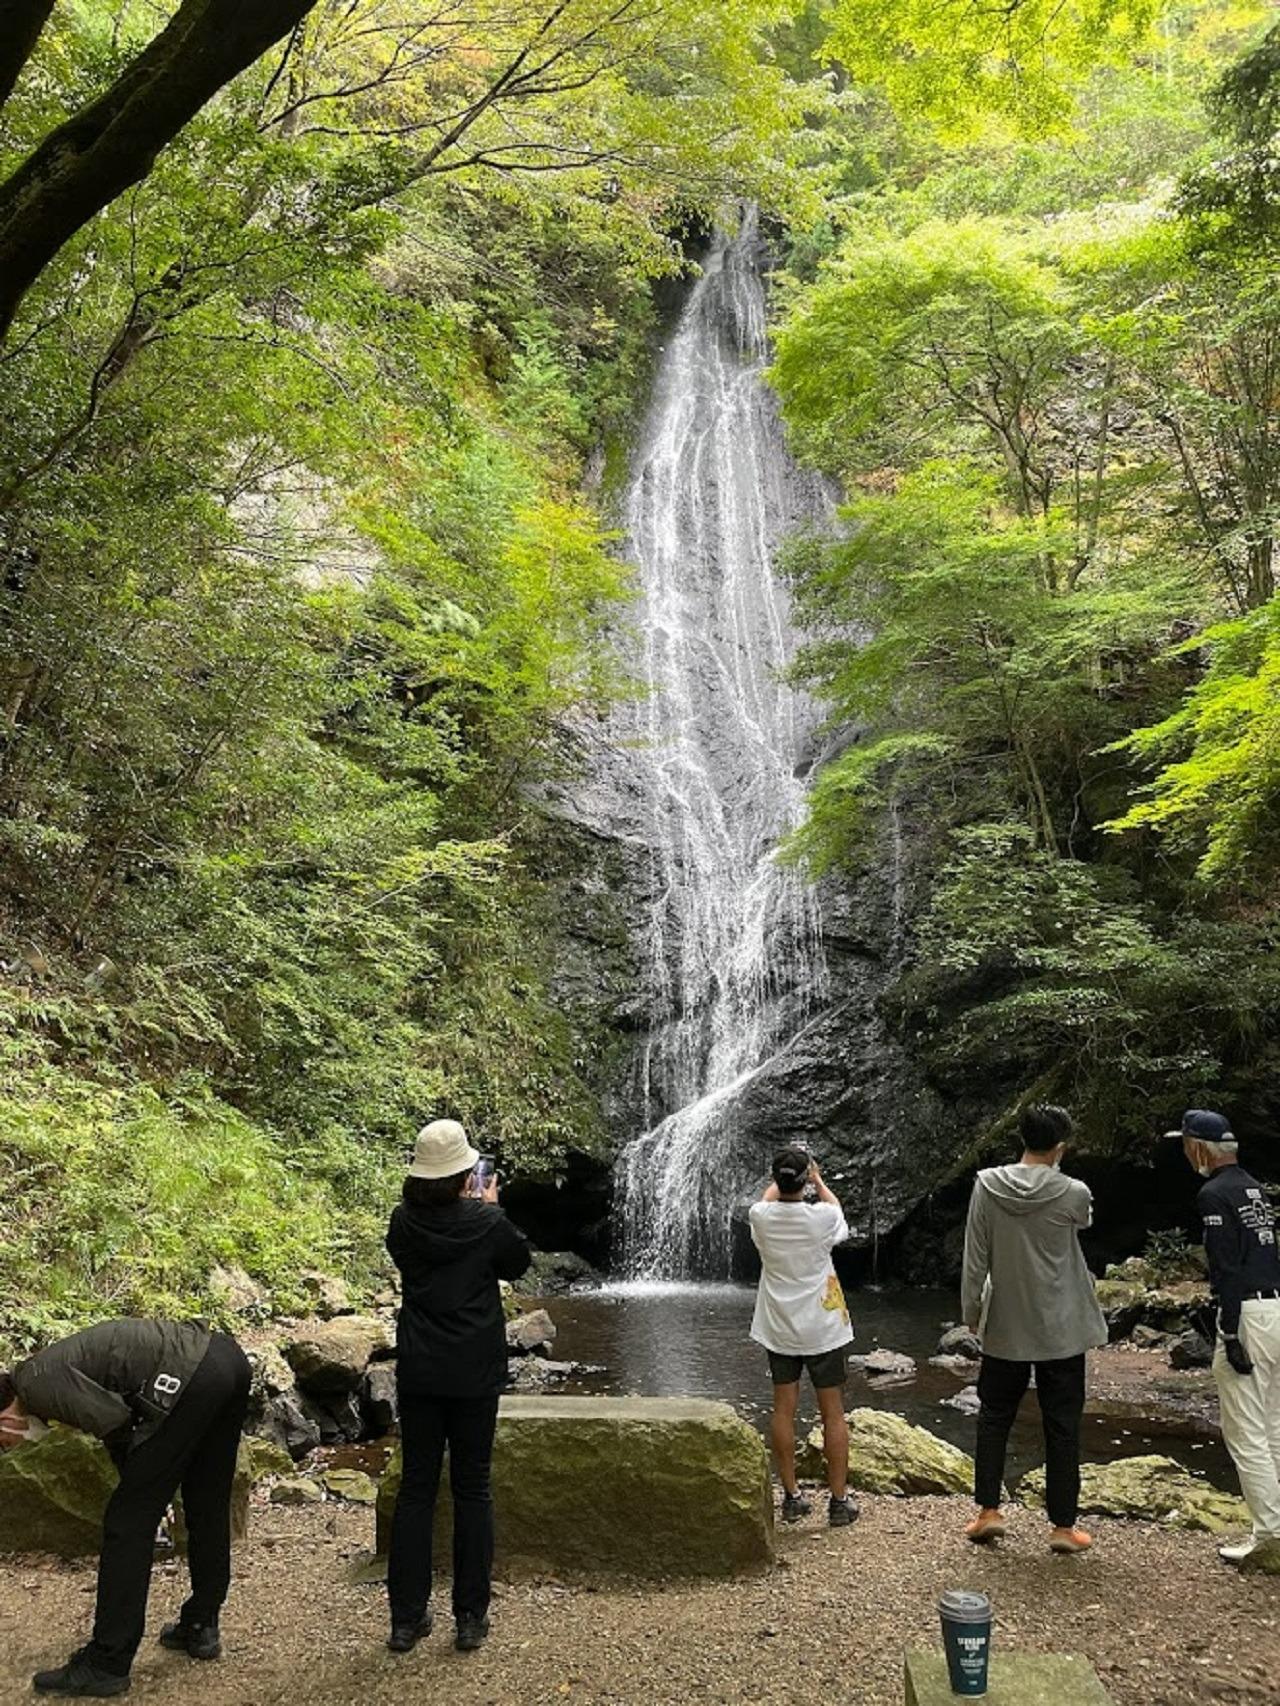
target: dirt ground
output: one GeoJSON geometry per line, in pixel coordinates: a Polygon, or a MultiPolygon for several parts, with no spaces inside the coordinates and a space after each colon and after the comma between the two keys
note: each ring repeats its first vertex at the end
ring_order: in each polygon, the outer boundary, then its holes
{"type": "MultiPolygon", "coordinates": [[[[382,1589],[349,1580],[371,1540],[372,1513],[342,1506],[257,1509],[224,1622],[225,1658],[205,1666],[158,1649],[153,1636],[184,1595],[177,1566],[159,1566],[132,1696],[162,1706],[389,1706],[422,1701],[509,1706],[566,1701],[658,1706],[678,1702],[830,1702],[845,1706],[900,1706],[903,1647],[937,1644],[936,1596],[951,1585],[981,1588],[993,1597],[1000,1647],[1084,1652],[1121,1706],[1253,1706],[1280,1701],[1280,1581],[1245,1580],[1219,1562],[1210,1537],[1098,1519],[1095,1552],[1080,1558],[1051,1557],[1042,1518],[1014,1508],[1008,1538],[995,1550],[975,1551],[960,1534],[971,1507],[964,1500],[865,1498],[862,1520],[850,1530],[828,1531],[822,1502],[805,1524],[779,1529],[777,1565],[758,1577],[702,1585],[599,1585],[544,1579],[500,1581],[494,1602],[492,1639],[477,1655],[455,1653],[448,1616],[413,1654],[398,1658],[385,1651],[386,1615],[382,1589]]],[[[32,1559],[11,1561],[0,1574],[0,1699],[25,1698],[31,1671],[64,1658],[88,1633],[94,1571],[32,1559]]]]}

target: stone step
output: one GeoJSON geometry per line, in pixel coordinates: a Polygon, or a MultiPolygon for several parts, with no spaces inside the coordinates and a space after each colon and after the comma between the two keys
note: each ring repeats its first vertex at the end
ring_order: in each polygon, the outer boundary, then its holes
{"type": "MultiPolygon", "coordinates": [[[[1020,1654],[995,1652],[991,1656],[986,1706],[1115,1706],[1086,1657],[1066,1654],[1020,1654]]],[[[960,1697],[951,1692],[946,1661],[942,1653],[913,1651],[905,1654],[905,1706],[953,1706],[960,1697]]]]}

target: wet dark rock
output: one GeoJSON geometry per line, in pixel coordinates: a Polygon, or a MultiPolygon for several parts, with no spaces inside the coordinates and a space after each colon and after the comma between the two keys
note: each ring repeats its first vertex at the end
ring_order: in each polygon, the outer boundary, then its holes
{"type": "Polygon", "coordinates": [[[585,1258],[572,1251],[539,1251],[534,1252],[529,1270],[514,1285],[514,1290],[521,1295],[533,1297],[563,1295],[580,1286],[600,1284],[602,1276],[585,1258]]]}
{"type": "Polygon", "coordinates": [[[318,1422],[305,1411],[300,1394],[292,1392],[279,1394],[268,1400],[263,1412],[252,1425],[252,1432],[286,1451],[295,1462],[299,1460],[321,1444],[322,1434],[318,1422]]]}
{"type": "Polygon", "coordinates": [[[361,1405],[370,1436],[380,1438],[398,1427],[398,1398],[395,1363],[389,1362],[372,1363],[366,1372],[361,1390],[361,1405]]]}
{"type": "Polygon", "coordinates": [[[510,1390],[517,1392],[535,1392],[547,1390],[569,1379],[604,1374],[606,1370],[603,1365],[586,1364],[572,1361],[553,1361],[534,1355],[513,1360],[510,1390]]]}
{"type": "Polygon", "coordinates": [[[318,1395],[300,1394],[299,1404],[304,1416],[319,1430],[321,1444],[327,1446],[359,1442],[366,1437],[368,1428],[356,1393],[318,1395]]]}
{"type": "Polygon", "coordinates": [[[1189,1329],[1178,1336],[1170,1346],[1169,1359],[1171,1367],[1178,1370],[1205,1368],[1211,1367],[1213,1359],[1213,1347],[1203,1335],[1194,1329],[1189,1329]]]}
{"type": "Polygon", "coordinates": [[[1134,1327],[1130,1336],[1135,1347],[1142,1349],[1160,1349],[1169,1346],[1169,1334],[1140,1322],[1134,1327]]]}

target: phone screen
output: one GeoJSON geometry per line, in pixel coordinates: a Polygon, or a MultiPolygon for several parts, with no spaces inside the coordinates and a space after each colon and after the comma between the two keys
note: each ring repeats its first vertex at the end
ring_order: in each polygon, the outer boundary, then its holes
{"type": "Polygon", "coordinates": [[[480,1195],[490,1185],[496,1174],[496,1159],[490,1155],[481,1155],[473,1171],[470,1184],[471,1194],[480,1195]]]}

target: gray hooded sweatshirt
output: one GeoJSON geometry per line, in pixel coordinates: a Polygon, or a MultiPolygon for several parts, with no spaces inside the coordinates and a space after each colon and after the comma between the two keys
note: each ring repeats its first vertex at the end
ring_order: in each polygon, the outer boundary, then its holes
{"type": "Polygon", "coordinates": [[[962,1280],[962,1305],[965,1322],[979,1332],[985,1354],[1004,1359],[1031,1362],[1069,1358],[1107,1342],[1108,1331],[1077,1236],[1092,1220],[1092,1197],[1086,1185],[1048,1166],[1017,1163],[980,1172],[973,1188],[966,1230],[962,1280]]]}

